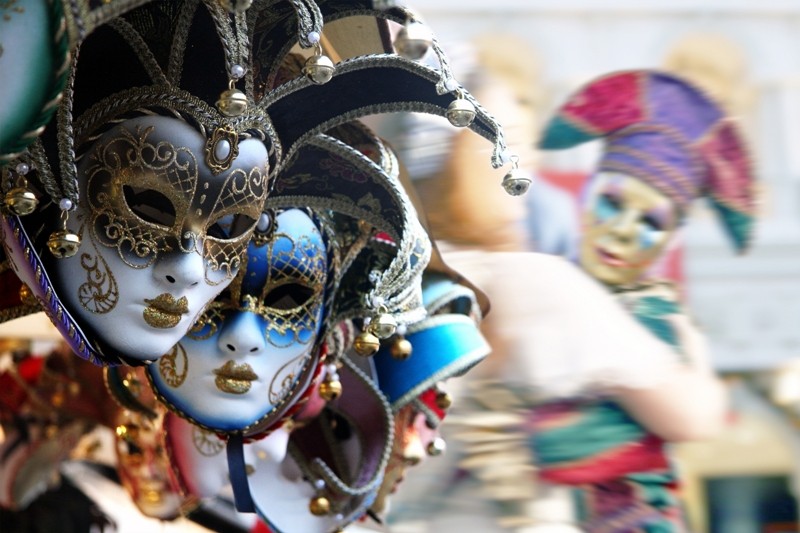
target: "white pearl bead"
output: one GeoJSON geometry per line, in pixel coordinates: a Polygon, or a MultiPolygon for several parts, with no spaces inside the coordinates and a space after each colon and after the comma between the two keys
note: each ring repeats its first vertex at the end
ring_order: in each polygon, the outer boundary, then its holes
{"type": "Polygon", "coordinates": [[[261,232],[266,232],[269,228],[272,222],[270,215],[266,213],[262,213],[259,218],[257,225],[257,230],[261,232]]]}
{"type": "Polygon", "coordinates": [[[15,169],[17,173],[21,175],[25,175],[29,172],[30,168],[28,164],[23,162],[20,162],[20,163],[16,165],[15,169]]]}
{"type": "Polygon", "coordinates": [[[228,158],[231,153],[231,145],[229,141],[225,139],[220,139],[216,144],[214,148],[214,157],[219,161],[224,161],[228,158]]]}
{"type": "Polygon", "coordinates": [[[323,489],[325,486],[325,481],[322,479],[318,479],[314,481],[314,487],[319,490],[323,489]]]}
{"type": "Polygon", "coordinates": [[[230,73],[231,77],[235,79],[239,79],[243,77],[245,72],[245,70],[243,66],[239,64],[235,64],[231,66],[230,73]]]}
{"type": "Polygon", "coordinates": [[[61,210],[66,211],[70,210],[73,206],[73,202],[69,199],[68,198],[64,198],[59,201],[59,206],[61,210]]]}
{"type": "Polygon", "coordinates": [[[515,154],[508,150],[504,150],[499,155],[500,159],[503,164],[507,164],[512,162],[515,154]]]}
{"type": "Polygon", "coordinates": [[[332,374],[336,373],[337,369],[336,365],[334,364],[329,364],[327,365],[326,366],[326,370],[329,375],[332,374]]]}
{"type": "Polygon", "coordinates": [[[444,85],[447,90],[451,92],[459,88],[459,83],[453,78],[449,78],[445,80],[444,85]]]}
{"type": "Polygon", "coordinates": [[[315,44],[319,42],[321,38],[320,33],[315,31],[313,31],[308,33],[307,38],[307,39],[310,43],[315,44]]]}

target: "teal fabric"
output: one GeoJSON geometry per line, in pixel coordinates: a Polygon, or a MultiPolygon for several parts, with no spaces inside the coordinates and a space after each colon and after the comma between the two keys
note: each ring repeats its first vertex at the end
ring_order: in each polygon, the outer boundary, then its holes
{"type": "Polygon", "coordinates": [[[601,136],[581,129],[575,125],[565,120],[561,115],[557,115],[548,125],[539,143],[539,148],[544,149],[563,149],[572,147],[598,138],[601,136]]]}

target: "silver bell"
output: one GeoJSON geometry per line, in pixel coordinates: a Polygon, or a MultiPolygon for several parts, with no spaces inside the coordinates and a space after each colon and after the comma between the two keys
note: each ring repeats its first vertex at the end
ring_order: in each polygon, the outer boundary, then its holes
{"type": "Polygon", "coordinates": [[[528,190],[531,183],[531,179],[527,173],[517,168],[513,168],[508,172],[507,172],[502,181],[502,186],[509,195],[518,196],[526,193],[528,190]]]}
{"type": "Polygon", "coordinates": [[[438,456],[443,454],[446,450],[446,441],[440,437],[435,437],[428,445],[426,450],[429,456],[438,456]]]}
{"type": "Polygon", "coordinates": [[[47,245],[51,253],[58,259],[73,257],[79,249],[81,241],[78,235],[64,229],[52,233],[48,238],[47,245]]]}
{"type": "Polygon", "coordinates": [[[467,127],[472,123],[476,115],[476,110],[473,104],[465,98],[458,98],[451,102],[446,112],[446,117],[453,126],[460,127],[467,127]]]}
{"type": "Polygon", "coordinates": [[[427,25],[417,21],[409,21],[398,33],[394,42],[394,47],[398,54],[408,59],[416,61],[423,58],[432,44],[433,40],[433,33],[427,25]]]}
{"type": "Polygon", "coordinates": [[[303,69],[304,75],[313,83],[317,85],[322,85],[328,83],[332,78],[335,71],[335,66],[332,60],[328,57],[324,55],[315,55],[308,58],[305,63],[303,69]]]}

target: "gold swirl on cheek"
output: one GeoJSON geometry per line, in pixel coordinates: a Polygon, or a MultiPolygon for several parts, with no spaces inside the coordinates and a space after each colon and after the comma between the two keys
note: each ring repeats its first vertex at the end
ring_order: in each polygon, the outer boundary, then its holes
{"type": "Polygon", "coordinates": [[[179,388],[184,382],[187,376],[188,370],[188,358],[185,348],[178,342],[170,352],[162,357],[159,361],[159,372],[164,380],[170,387],[179,388]],[[180,362],[177,360],[180,356],[180,362]]]}
{"type": "Polygon", "coordinates": [[[98,146],[91,152],[89,165],[85,172],[88,181],[87,198],[90,205],[92,234],[96,241],[107,247],[116,248],[121,259],[131,268],[144,268],[150,266],[161,253],[172,251],[181,241],[183,223],[198,184],[198,167],[194,154],[187,147],[177,147],[168,142],[150,142],[148,138],[156,128],[136,126],[134,133],[121,127],[117,136],[98,146]]]}
{"type": "Polygon", "coordinates": [[[195,448],[202,456],[211,457],[218,455],[223,450],[224,446],[223,441],[213,433],[202,429],[196,426],[193,426],[192,431],[192,441],[195,448]]]}
{"type": "Polygon", "coordinates": [[[79,301],[83,308],[92,313],[99,314],[105,314],[114,309],[119,299],[119,289],[114,275],[92,240],[92,245],[95,250],[96,254],[82,253],[80,260],[81,267],[86,271],[87,279],[78,289],[79,301]]]}

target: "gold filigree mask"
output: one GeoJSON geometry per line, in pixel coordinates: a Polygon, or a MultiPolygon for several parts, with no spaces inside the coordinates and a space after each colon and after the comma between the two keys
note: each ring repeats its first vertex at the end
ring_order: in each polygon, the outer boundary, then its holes
{"type": "Polygon", "coordinates": [[[239,154],[228,169],[215,174],[203,157],[206,139],[186,122],[175,118],[153,116],[131,119],[105,134],[87,156],[89,160],[84,170],[86,195],[90,208],[90,226],[96,241],[107,247],[115,247],[121,259],[131,268],[146,268],[152,265],[160,254],[172,252],[199,253],[206,261],[206,281],[211,279],[210,272],[221,271],[224,279],[231,279],[236,273],[263,206],[268,190],[268,159],[266,146],[255,138],[238,141],[239,154]]]}
{"type": "Polygon", "coordinates": [[[226,292],[211,304],[189,334],[192,339],[203,339],[214,335],[227,314],[233,311],[248,311],[259,315],[264,319],[265,339],[275,347],[282,348],[297,344],[308,344],[314,342],[320,329],[323,304],[323,295],[328,275],[328,262],[325,245],[319,232],[312,230],[306,214],[298,210],[291,210],[280,215],[277,230],[273,238],[263,247],[251,242],[247,254],[247,268],[241,270],[226,292]]]}
{"type": "Polygon", "coordinates": [[[680,216],[674,203],[662,193],[638,179],[624,174],[604,172],[593,179],[584,204],[584,235],[580,248],[580,263],[587,272],[601,282],[611,285],[625,285],[637,282],[662,254],[679,226],[680,216]]]}

